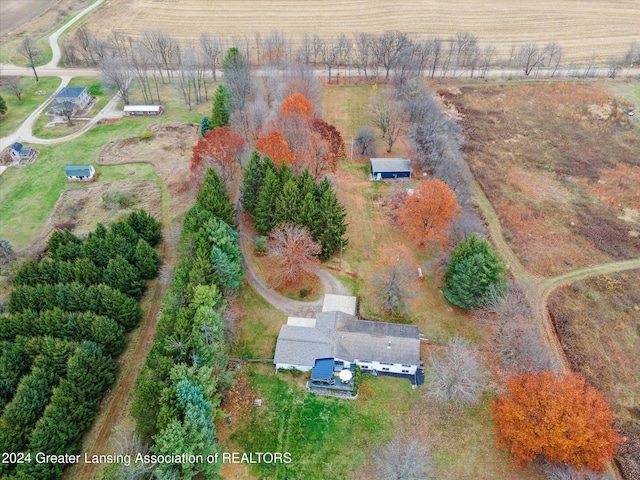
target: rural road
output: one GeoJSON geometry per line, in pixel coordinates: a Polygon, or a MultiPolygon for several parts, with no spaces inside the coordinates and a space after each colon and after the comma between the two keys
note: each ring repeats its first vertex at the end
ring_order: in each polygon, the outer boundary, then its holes
{"type": "Polygon", "coordinates": [[[87,7],[77,14],[75,17],[65,24],[50,36],[49,42],[52,52],[52,60],[46,64],[46,67],[52,68],[56,68],[61,59],[61,52],[58,41],[61,34],[83,17],[99,6],[105,0],[98,0],[87,7]]]}

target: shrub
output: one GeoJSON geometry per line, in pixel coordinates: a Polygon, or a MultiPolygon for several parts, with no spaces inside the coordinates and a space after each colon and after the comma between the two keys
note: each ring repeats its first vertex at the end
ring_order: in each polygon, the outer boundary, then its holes
{"type": "Polygon", "coordinates": [[[102,198],[103,198],[104,207],[109,210],[117,210],[131,207],[138,202],[138,198],[136,192],[132,191],[115,190],[111,190],[104,193],[102,198]]]}

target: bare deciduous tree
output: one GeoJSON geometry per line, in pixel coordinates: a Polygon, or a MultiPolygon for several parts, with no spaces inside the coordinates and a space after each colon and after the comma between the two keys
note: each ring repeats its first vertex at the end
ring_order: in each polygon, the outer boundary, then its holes
{"type": "Polygon", "coordinates": [[[429,390],[430,395],[441,401],[459,406],[471,405],[479,402],[481,393],[487,388],[487,376],[482,366],[481,360],[477,351],[472,349],[468,341],[457,336],[443,353],[433,354],[430,359],[430,368],[431,372],[429,390]]]}
{"type": "Polygon", "coordinates": [[[505,289],[501,290],[491,289],[485,306],[477,311],[474,316],[479,321],[490,324],[495,328],[494,337],[495,351],[499,354],[504,366],[513,370],[518,373],[542,372],[551,368],[549,352],[542,339],[534,321],[534,313],[529,300],[531,294],[528,289],[514,282],[509,282],[505,289]]]}
{"type": "Polygon", "coordinates": [[[384,312],[394,315],[401,315],[406,313],[405,302],[413,297],[417,275],[417,266],[411,262],[411,254],[406,246],[399,244],[381,246],[378,251],[378,261],[376,265],[376,275],[373,284],[377,291],[381,302],[381,307],[384,312]]]}
{"type": "Polygon", "coordinates": [[[218,38],[206,32],[201,34],[200,39],[200,46],[207,60],[208,67],[211,69],[213,81],[217,82],[216,70],[220,64],[224,48],[223,42],[218,38]]]}
{"type": "Polygon", "coordinates": [[[310,233],[306,227],[302,227],[290,223],[275,229],[269,234],[268,247],[269,254],[276,259],[280,270],[279,281],[281,285],[295,285],[300,279],[301,274],[306,273],[312,274],[316,272],[320,264],[318,257],[322,250],[320,245],[314,241],[310,233]]]}
{"type": "Polygon", "coordinates": [[[100,65],[100,71],[103,82],[107,87],[112,89],[119,94],[127,106],[129,103],[129,89],[132,76],[132,72],[127,59],[119,58],[105,58],[100,65]]]}
{"type": "Polygon", "coordinates": [[[76,107],[74,103],[70,101],[66,101],[56,106],[55,111],[56,113],[66,119],[68,126],[74,126],[72,118],[76,111],[76,107]]]}
{"type": "Polygon", "coordinates": [[[537,69],[544,64],[546,52],[545,49],[541,49],[537,43],[526,43],[519,48],[518,55],[518,63],[523,70],[526,76],[529,76],[534,69],[537,69]]]}
{"type": "Polygon", "coordinates": [[[140,40],[140,45],[146,49],[148,54],[148,58],[152,60],[157,69],[160,73],[161,79],[164,82],[162,74],[162,68],[166,71],[168,80],[171,78],[171,67],[175,64],[179,49],[179,44],[175,38],[170,34],[164,31],[155,29],[156,30],[147,30],[143,31],[140,40]]]}
{"type": "Polygon", "coordinates": [[[367,125],[358,127],[356,136],[354,140],[358,150],[358,154],[362,156],[375,156],[375,130],[367,125]]]}
{"type": "Polygon", "coordinates": [[[390,71],[394,68],[401,52],[408,44],[410,40],[406,33],[395,30],[384,32],[383,34],[374,36],[374,40],[372,44],[372,54],[378,64],[382,66],[385,70],[385,81],[389,80],[390,71]]]}
{"type": "Polygon", "coordinates": [[[547,67],[552,67],[551,77],[553,77],[556,73],[563,56],[563,48],[556,42],[549,42],[545,47],[544,55],[547,60],[547,67]]]}
{"type": "Polygon", "coordinates": [[[375,456],[374,459],[376,466],[376,478],[380,480],[428,480],[434,477],[434,463],[427,445],[414,438],[402,437],[394,437],[391,441],[384,445],[375,456]]]}
{"type": "Polygon", "coordinates": [[[28,60],[29,66],[33,70],[36,82],[40,82],[36,71],[35,63],[39,61],[42,56],[42,52],[41,51],[34,40],[29,36],[23,37],[23,39],[19,46],[18,45],[17,53],[24,57],[28,60]]]}
{"type": "Polygon", "coordinates": [[[610,480],[610,477],[606,474],[602,474],[586,468],[582,469],[578,469],[574,466],[563,464],[552,464],[548,463],[543,465],[543,471],[547,480],[610,480]]]}
{"type": "MultiPolygon", "coordinates": [[[[117,434],[115,442],[117,455],[127,455],[134,457],[138,454],[146,455],[148,452],[148,446],[143,443],[135,432],[131,433],[125,432],[117,427],[115,429],[117,434]]],[[[115,478],[123,480],[138,480],[147,477],[157,465],[154,463],[131,462],[129,466],[122,464],[118,465],[113,473],[115,478]]]]}
{"type": "Polygon", "coordinates": [[[355,45],[354,54],[355,65],[359,72],[363,72],[367,81],[368,78],[368,70],[370,66],[372,54],[371,49],[373,39],[373,35],[369,33],[359,33],[354,35],[354,41],[355,45]]]}
{"type": "Polygon", "coordinates": [[[23,101],[22,96],[24,92],[25,88],[20,82],[20,77],[10,77],[6,87],[7,91],[11,93],[16,96],[17,100],[21,103],[23,101]]]}
{"type": "Polygon", "coordinates": [[[384,90],[381,93],[372,97],[371,116],[373,124],[380,129],[382,136],[388,147],[387,152],[390,152],[401,131],[403,125],[402,120],[402,110],[400,105],[389,97],[384,90]]]}

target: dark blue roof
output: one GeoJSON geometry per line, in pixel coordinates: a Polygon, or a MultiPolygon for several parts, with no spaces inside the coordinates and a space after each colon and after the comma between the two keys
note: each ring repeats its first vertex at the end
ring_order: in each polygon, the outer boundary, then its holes
{"type": "Polygon", "coordinates": [[[16,142],[10,147],[18,152],[20,152],[22,150],[23,146],[21,143],[17,142],[16,142]]]}
{"type": "Polygon", "coordinates": [[[333,377],[334,358],[325,358],[323,359],[316,359],[314,368],[313,368],[311,376],[311,380],[326,379],[333,377]]]}
{"type": "Polygon", "coordinates": [[[86,88],[84,87],[64,87],[56,96],[56,98],[63,97],[68,98],[66,97],[70,97],[74,98],[79,97],[86,88]]]}

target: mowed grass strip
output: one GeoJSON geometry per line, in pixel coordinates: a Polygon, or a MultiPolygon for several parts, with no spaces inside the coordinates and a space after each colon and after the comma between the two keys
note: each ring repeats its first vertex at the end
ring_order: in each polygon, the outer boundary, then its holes
{"type": "Polygon", "coordinates": [[[14,132],[26,119],[35,110],[50,96],[61,83],[61,79],[57,77],[40,77],[40,82],[36,83],[34,77],[21,77],[20,84],[25,89],[22,95],[22,102],[18,101],[16,96],[7,90],[6,84],[0,89],[0,93],[6,101],[8,109],[7,114],[0,121],[0,137],[6,136],[14,132]],[[43,94],[35,94],[36,91],[43,91],[43,94]]]}

